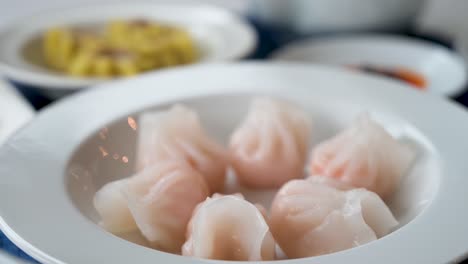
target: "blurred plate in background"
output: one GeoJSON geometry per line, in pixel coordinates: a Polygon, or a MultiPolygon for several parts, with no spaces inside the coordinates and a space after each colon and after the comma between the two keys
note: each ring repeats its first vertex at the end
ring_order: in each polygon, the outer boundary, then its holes
{"type": "Polygon", "coordinates": [[[241,18],[226,9],[193,3],[181,4],[142,2],[138,3],[122,2],[104,5],[90,5],[83,7],[58,10],[45,12],[5,27],[0,36],[0,71],[9,78],[19,83],[41,88],[43,92],[51,97],[58,97],[75,90],[105,81],[104,79],[70,77],[58,72],[51,71],[43,64],[37,62],[42,49],[40,44],[31,45],[31,41],[38,38],[46,29],[56,26],[78,26],[82,25],[99,27],[114,19],[143,19],[178,26],[187,30],[190,34],[201,53],[200,62],[226,61],[240,59],[252,52],[256,44],[256,36],[252,27],[241,18]]]}
{"type": "MultiPolygon", "coordinates": [[[[344,66],[349,66],[355,68],[362,68],[366,71],[371,68],[381,71],[393,71],[397,76],[399,72],[409,72],[414,75],[419,75],[424,81],[426,89],[431,92],[444,95],[455,95],[462,91],[465,87],[467,79],[465,64],[460,56],[444,47],[425,41],[399,36],[375,34],[361,34],[357,35],[344,35],[305,40],[290,44],[275,53],[272,57],[277,60],[290,61],[301,61],[344,66]]],[[[387,72],[382,75],[393,75],[387,72]]],[[[406,76],[402,78],[394,78],[402,80],[406,76]]]]}
{"type": "Polygon", "coordinates": [[[252,0],[253,4],[253,14],[261,21],[267,24],[274,25],[301,33],[312,33],[335,32],[353,31],[362,30],[401,30],[410,25],[416,17],[425,0],[355,0],[351,1],[329,0],[291,0],[287,1],[281,0],[252,0]]]}

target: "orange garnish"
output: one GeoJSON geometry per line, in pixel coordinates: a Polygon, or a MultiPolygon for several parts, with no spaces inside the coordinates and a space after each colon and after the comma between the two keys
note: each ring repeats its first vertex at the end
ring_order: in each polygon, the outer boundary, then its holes
{"type": "Polygon", "coordinates": [[[425,78],[420,74],[410,70],[401,68],[399,69],[395,69],[395,75],[399,77],[401,79],[411,84],[420,89],[425,90],[427,87],[427,82],[425,78]]]}

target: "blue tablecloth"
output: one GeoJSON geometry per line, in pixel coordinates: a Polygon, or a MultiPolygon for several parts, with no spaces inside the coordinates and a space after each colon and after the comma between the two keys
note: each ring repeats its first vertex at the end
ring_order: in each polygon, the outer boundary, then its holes
{"type": "Polygon", "coordinates": [[[13,255],[21,258],[27,260],[31,261],[31,263],[39,263],[25,253],[20,249],[17,247],[0,231],[0,249],[2,249],[13,255]]]}
{"type": "MultiPolygon", "coordinates": [[[[259,44],[254,52],[249,59],[266,59],[271,52],[291,41],[306,37],[315,37],[313,36],[304,36],[293,34],[258,23],[254,20],[250,19],[250,21],[257,31],[259,38],[259,44]]],[[[16,83],[13,83],[18,89],[37,110],[39,110],[50,103],[51,101],[37,93],[34,88],[16,83]]],[[[0,232],[0,249],[3,249],[12,254],[25,259],[38,263],[18,248],[0,232]]],[[[439,43],[449,48],[452,48],[451,43],[449,43],[433,37],[416,35],[410,32],[396,32],[399,34],[420,38],[439,43]]],[[[451,99],[468,107],[468,94],[466,90],[458,95],[453,96],[451,99]]],[[[468,261],[464,261],[463,263],[468,263],[468,261]]]]}

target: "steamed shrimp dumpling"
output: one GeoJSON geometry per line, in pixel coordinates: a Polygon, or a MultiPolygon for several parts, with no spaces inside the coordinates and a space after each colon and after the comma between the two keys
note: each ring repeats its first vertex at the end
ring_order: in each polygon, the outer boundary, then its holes
{"type": "Polygon", "coordinates": [[[344,182],[330,177],[318,175],[313,175],[306,178],[307,181],[317,184],[321,184],[326,185],[333,188],[344,191],[354,189],[355,187],[344,182]]]}
{"type": "Polygon", "coordinates": [[[409,168],[415,157],[415,152],[407,146],[393,138],[384,128],[370,118],[367,114],[362,115],[348,128],[334,137],[318,145],[313,151],[309,169],[311,175],[320,175],[330,177],[358,188],[365,188],[379,194],[382,198],[386,198],[393,193],[398,186],[403,175],[409,168]]]}
{"type": "Polygon", "coordinates": [[[130,211],[139,229],[143,235],[150,243],[155,248],[169,252],[179,253],[182,245],[185,239],[186,228],[195,207],[209,195],[209,190],[203,178],[197,171],[187,164],[176,161],[167,161],[158,163],[141,171],[136,175],[129,179],[123,190],[130,211]]]}
{"type": "Polygon", "coordinates": [[[293,180],[284,185],[277,194],[272,204],[270,219],[270,226],[275,239],[286,255],[290,258],[300,258],[332,253],[361,245],[375,240],[389,233],[396,227],[398,223],[389,209],[379,196],[374,193],[361,188],[347,191],[342,191],[321,183],[317,183],[307,180],[293,180]]]}
{"type": "Polygon", "coordinates": [[[227,154],[226,150],[207,135],[203,128],[198,116],[193,110],[181,105],[176,105],[166,111],[160,111],[143,113],[140,117],[139,122],[139,132],[137,154],[137,169],[139,170],[152,165],[162,160],[179,160],[188,163],[201,173],[205,178],[210,189],[211,193],[221,191],[224,187],[227,163],[227,154]]]}
{"type": "Polygon", "coordinates": [[[212,198],[209,198],[198,206],[193,215],[188,227],[187,239],[182,250],[183,255],[209,259],[224,260],[249,261],[274,260],[275,256],[275,242],[269,228],[266,218],[258,207],[243,199],[242,195],[228,195],[224,196],[215,194],[212,198]]]}
{"type": "Polygon", "coordinates": [[[132,231],[138,229],[130,211],[122,191],[128,179],[126,178],[120,180],[114,181],[106,184],[98,191],[96,193],[93,200],[94,206],[101,218],[100,225],[108,231],[114,233],[123,233],[132,231]]]}
{"type": "Polygon", "coordinates": [[[252,103],[246,118],[231,136],[229,149],[231,162],[240,183],[248,187],[263,188],[272,188],[279,187],[290,179],[303,177],[303,169],[306,159],[308,144],[308,138],[310,131],[310,123],[305,113],[300,109],[287,102],[275,99],[267,98],[257,98],[252,103]]]}

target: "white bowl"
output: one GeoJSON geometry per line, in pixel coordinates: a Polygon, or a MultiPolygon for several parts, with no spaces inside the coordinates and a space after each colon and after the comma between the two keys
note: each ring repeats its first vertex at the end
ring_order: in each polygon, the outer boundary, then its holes
{"type": "MultiPolygon", "coordinates": [[[[331,136],[348,124],[359,112],[368,111],[396,137],[411,141],[419,150],[419,158],[393,198],[386,201],[402,224],[398,230],[374,242],[341,252],[312,258],[289,260],[281,263],[301,264],[308,263],[445,263],[458,260],[468,251],[468,206],[466,202],[467,171],[468,167],[464,154],[468,148],[468,113],[461,108],[439,97],[412,90],[399,83],[333,68],[295,64],[275,64],[246,63],[229,65],[203,65],[187,68],[176,69],[104,85],[97,89],[70,97],[42,111],[35,120],[9,140],[0,151],[0,226],[6,235],[22,249],[44,263],[111,263],[115,264],[190,263],[219,263],[211,261],[187,258],[150,249],[114,236],[97,226],[97,215],[92,205],[92,198],[97,189],[107,182],[130,175],[133,171],[136,133],[128,124],[128,116],[136,118],[139,112],[148,109],[163,109],[176,102],[186,104],[198,111],[208,131],[222,142],[226,142],[228,136],[244,115],[252,96],[261,94],[286,98],[304,107],[314,121],[313,144],[331,136]],[[98,134],[104,127],[107,132],[105,140],[98,134]],[[104,147],[110,155],[102,156],[99,147],[104,147]],[[154,85],[171,88],[154,91],[154,85]],[[121,160],[126,155],[128,163],[121,160]]],[[[254,199],[250,192],[248,199],[254,199]]]]}
{"type": "Polygon", "coordinates": [[[34,110],[22,97],[16,90],[12,85],[5,81],[0,79],[0,145],[6,141],[11,134],[31,120],[34,115],[34,110]]]}
{"type": "Polygon", "coordinates": [[[105,81],[101,79],[91,78],[74,78],[48,69],[38,55],[41,51],[39,39],[40,34],[50,27],[60,25],[92,25],[101,26],[110,20],[118,18],[126,19],[141,18],[178,25],[188,30],[194,38],[196,43],[202,54],[201,62],[207,62],[233,60],[245,57],[253,50],[256,44],[256,36],[252,27],[235,14],[221,8],[193,3],[185,3],[171,4],[168,0],[166,3],[136,2],[123,2],[104,5],[90,5],[83,7],[58,10],[45,12],[10,25],[0,35],[0,72],[4,74],[9,78],[18,82],[43,89],[45,93],[51,97],[58,97],[75,90],[105,81]]]}
{"type": "Polygon", "coordinates": [[[425,41],[401,36],[374,34],[362,34],[354,35],[347,35],[304,40],[292,43],[276,52],[272,57],[277,60],[286,61],[298,61],[328,64],[333,65],[354,65],[367,64],[386,67],[404,67],[423,75],[428,83],[428,90],[437,94],[448,95],[455,95],[465,88],[467,81],[467,70],[462,57],[439,45],[425,41]]]}

